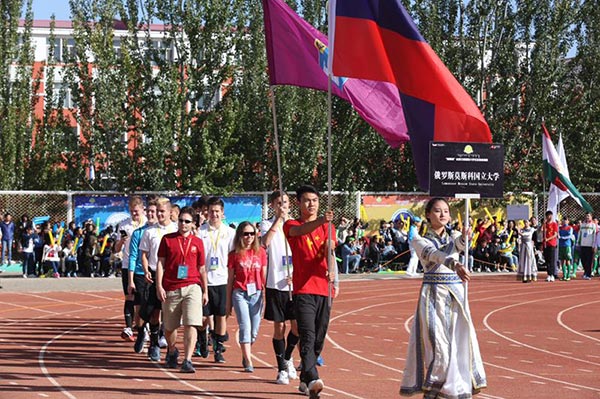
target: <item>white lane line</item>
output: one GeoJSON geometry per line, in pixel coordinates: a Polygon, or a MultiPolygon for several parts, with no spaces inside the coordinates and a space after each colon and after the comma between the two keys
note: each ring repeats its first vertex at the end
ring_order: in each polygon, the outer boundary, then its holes
{"type": "Polygon", "coordinates": [[[551,367],[558,368],[562,368],[563,366],[561,365],[549,364],[546,366],[551,367]]]}
{"type": "Polygon", "coordinates": [[[507,379],[512,380],[515,378],[511,376],[509,376],[502,375],[499,377],[507,379]]]}
{"type": "Polygon", "coordinates": [[[529,364],[533,364],[534,362],[529,360],[521,359],[520,362],[529,364]]]}
{"type": "Polygon", "coordinates": [[[122,377],[126,376],[126,374],[120,373],[116,373],[116,375],[122,377]]]}
{"type": "Polygon", "coordinates": [[[575,391],[580,391],[580,389],[572,387],[566,386],[563,388],[569,389],[575,391]]]}
{"type": "Polygon", "coordinates": [[[497,355],[493,357],[496,357],[494,358],[505,360],[509,358],[506,357],[497,355]]]}
{"type": "Polygon", "coordinates": [[[530,334],[524,334],[524,336],[532,338],[534,338],[537,336],[530,334]]]}
{"type": "Polygon", "coordinates": [[[379,357],[386,357],[386,355],[382,354],[375,353],[372,355],[379,357]]]}
{"type": "MultiPolygon", "coordinates": [[[[504,339],[511,342],[510,346],[519,347],[523,347],[548,354],[569,359],[575,361],[593,365],[596,366],[600,366],[600,363],[597,363],[566,355],[571,355],[571,353],[559,353],[547,350],[518,341],[504,335],[495,329],[490,325],[489,320],[494,314],[519,306],[527,305],[532,303],[541,302],[547,299],[543,299],[539,299],[513,304],[498,308],[490,312],[484,317],[483,322],[484,326],[491,332],[504,339]]],[[[556,300],[571,297],[579,296],[583,294],[569,294],[555,297],[556,300]]]]}
{"type": "Polygon", "coordinates": [[[559,325],[571,332],[575,334],[600,343],[600,339],[580,332],[573,329],[566,325],[563,321],[563,315],[567,312],[577,308],[590,305],[596,303],[600,302],[600,301],[585,301],[582,303],[563,310],[557,315],[557,321],[559,325]]]}
{"type": "MultiPolygon", "coordinates": [[[[40,369],[46,378],[63,394],[70,399],[75,399],[77,398],[73,395],[66,389],[54,378],[50,374],[48,370],[45,365],[45,355],[48,351],[49,346],[53,344],[57,340],[70,333],[79,329],[81,329],[90,325],[97,324],[101,323],[109,319],[104,319],[80,325],[69,330],[64,331],[60,334],[47,341],[40,350],[38,356],[38,362],[40,369]]],[[[111,319],[117,318],[123,316],[121,315],[110,318],[111,319]]]]}
{"type": "Polygon", "coordinates": [[[364,373],[360,373],[362,374],[369,377],[375,377],[375,374],[368,373],[362,372],[364,373]]]}
{"type": "Polygon", "coordinates": [[[559,339],[555,337],[547,337],[547,339],[552,340],[558,341],[559,339]]]}
{"type": "Polygon", "coordinates": [[[542,385],[546,385],[546,383],[545,382],[532,380],[533,381],[529,381],[532,383],[542,385]]]}
{"type": "MultiPolygon", "coordinates": [[[[517,370],[491,363],[485,362],[483,363],[487,366],[497,368],[509,372],[547,381],[551,383],[556,383],[577,388],[599,392],[600,392],[600,389],[595,387],[576,384],[554,378],[543,377],[538,375],[517,370]]],[[[519,342],[503,335],[491,327],[488,320],[495,313],[515,307],[548,300],[545,298],[540,299],[522,302],[498,308],[488,313],[483,319],[483,323],[486,328],[493,333],[511,342],[519,342]]],[[[523,346],[541,352],[554,355],[589,364],[597,365],[599,364],[579,359],[573,358],[558,354],[535,347],[529,345],[523,344],[523,346]]],[[[565,295],[558,297],[554,297],[554,299],[561,299],[567,297],[573,297],[586,294],[585,292],[580,294],[575,294],[565,295]]],[[[588,304],[589,302],[584,303],[588,304]]]]}
{"type": "MultiPolygon", "coordinates": [[[[329,385],[328,385],[324,388],[327,390],[333,391],[342,395],[346,398],[361,399],[366,399],[366,398],[356,395],[350,393],[339,389],[337,389],[329,385]]],[[[258,362],[270,368],[275,368],[275,366],[253,354],[252,357],[254,359],[258,362]]],[[[327,339],[330,340],[329,335],[326,335],[327,339]]],[[[327,392],[322,392],[321,395],[323,395],[327,392]]],[[[335,318],[331,319],[334,320],[335,318]]],[[[343,347],[342,350],[344,350],[343,347]]]]}
{"type": "Polygon", "coordinates": [[[145,380],[138,378],[134,378],[133,380],[137,382],[142,382],[145,380]]]}
{"type": "Polygon", "coordinates": [[[496,341],[486,341],[487,343],[497,345],[500,343],[496,341]]]}
{"type": "Polygon", "coordinates": [[[572,355],[572,352],[563,351],[559,351],[557,352],[565,355],[572,355]]]}
{"type": "Polygon", "coordinates": [[[593,373],[593,372],[592,370],[584,369],[576,369],[579,371],[589,373],[593,373]]]}
{"type": "Polygon", "coordinates": [[[49,395],[42,393],[38,393],[39,396],[47,398],[48,396],[49,398],[49,395]]]}
{"type": "Polygon", "coordinates": [[[340,371],[348,372],[352,371],[351,370],[343,368],[339,368],[340,371]]]}
{"type": "Polygon", "coordinates": [[[348,332],[347,331],[346,335],[351,336],[356,336],[356,334],[348,332]]]}

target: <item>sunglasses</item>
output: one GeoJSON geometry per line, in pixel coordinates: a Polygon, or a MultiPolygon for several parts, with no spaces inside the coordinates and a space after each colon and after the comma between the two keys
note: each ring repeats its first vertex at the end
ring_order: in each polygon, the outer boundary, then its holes
{"type": "Polygon", "coordinates": [[[192,220],[180,219],[177,220],[181,223],[188,224],[193,222],[192,220]]]}
{"type": "Polygon", "coordinates": [[[254,232],[243,232],[243,236],[247,237],[251,236],[255,236],[257,234],[254,232]]]}

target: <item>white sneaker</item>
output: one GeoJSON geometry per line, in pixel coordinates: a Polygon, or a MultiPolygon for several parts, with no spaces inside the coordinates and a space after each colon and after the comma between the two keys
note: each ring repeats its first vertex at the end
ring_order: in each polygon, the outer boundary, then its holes
{"type": "Polygon", "coordinates": [[[165,337],[166,336],[160,336],[158,342],[159,347],[163,349],[168,347],[168,343],[165,337]]]}
{"type": "Polygon", "coordinates": [[[290,358],[290,359],[286,361],[287,371],[288,378],[293,380],[296,379],[297,379],[297,373],[296,369],[294,365],[293,358],[290,358]]]}
{"type": "Polygon", "coordinates": [[[23,278],[27,278],[29,277],[25,274],[23,274],[22,276],[23,278]]]}
{"type": "Polygon", "coordinates": [[[283,370],[278,372],[276,383],[280,385],[288,385],[289,383],[288,373],[285,371],[283,370]]]}
{"type": "Polygon", "coordinates": [[[551,276],[547,276],[546,280],[547,282],[551,282],[552,280],[551,281],[551,276]]]}
{"type": "Polygon", "coordinates": [[[148,324],[145,325],[144,334],[144,342],[149,342],[150,340],[149,328],[148,324]]]}

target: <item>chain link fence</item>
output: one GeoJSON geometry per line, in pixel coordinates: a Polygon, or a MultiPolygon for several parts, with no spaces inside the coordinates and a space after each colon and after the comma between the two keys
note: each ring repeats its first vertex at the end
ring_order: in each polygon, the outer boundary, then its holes
{"type": "Polygon", "coordinates": [[[21,191],[0,191],[0,207],[2,215],[8,212],[13,216],[13,220],[19,220],[24,214],[31,218],[37,216],[50,216],[50,220],[57,221],[63,221],[70,220],[71,208],[69,207],[70,199],[70,194],[66,192],[21,191]]]}
{"type": "MultiPolygon", "coordinates": [[[[2,214],[9,212],[16,221],[24,214],[30,217],[41,216],[49,216],[51,221],[57,222],[74,220],[74,211],[73,198],[78,195],[105,197],[119,197],[126,194],[115,192],[21,191],[0,191],[0,210],[2,214]]],[[[342,217],[352,220],[358,217],[369,223],[369,230],[375,230],[381,220],[389,221],[391,217],[371,217],[368,206],[363,205],[363,200],[368,197],[379,198],[386,200],[392,199],[390,207],[408,207],[415,215],[423,218],[425,204],[429,197],[426,193],[364,192],[333,192],[330,200],[327,193],[321,195],[321,210],[326,209],[329,201],[335,213],[335,223],[338,224],[342,217]]],[[[471,200],[471,214],[474,219],[491,215],[506,219],[506,205],[525,204],[530,206],[532,216],[543,217],[547,204],[547,196],[543,194],[524,193],[516,195],[508,193],[501,199],[491,199],[471,200]]],[[[574,221],[584,219],[585,211],[570,197],[561,202],[559,214],[574,221]]],[[[268,202],[269,192],[234,193],[232,196],[263,196],[263,215],[270,218],[273,214],[268,202]]],[[[584,197],[594,209],[600,211],[600,193],[583,193],[584,197]]],[[[459,213],[464,214],[464,200],[449,199],[454,217],[459,213]]],[[[293,216],[298,216],[298,206],[294,192],[289,192],[291,212],[293,216]]],[[[141,192],[137,194],[143,195],[158,194],[170,196],[185,195],[196,195],[192,193],[163,192],[141,192]]],[[[78,224],[82,222],[75,220],[78,224]]]]}
{"type": "MultiPolygon", "coordinates": [[[[584,219],[586,212],[572,197],[568,197],[562,201],[558,210],[558,215],[561,217],[567,216],[571,222],[579,221],[584,219]]],[[[581,193],[584,198],[590,205],[593,209],[596,216],[600,216],[600,193],[581,193]]],[[[538,211],[539,215],[544,215],[546,211],[548,200],[546,195],[540,194],[537,195],[538,201],[538,211]]]]}

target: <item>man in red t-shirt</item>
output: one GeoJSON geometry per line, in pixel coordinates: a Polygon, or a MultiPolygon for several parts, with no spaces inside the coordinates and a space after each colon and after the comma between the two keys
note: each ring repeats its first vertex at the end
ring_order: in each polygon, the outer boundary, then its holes
{"type": "Polygon", "coordinates": [[[178,368],[178,351],[176,347],[177,331],[183,319],[184,331],[184,360],[181,367],[181,372],[188,373],[195,372],[191,359],[197,337],[197,332],[196,328],[202,326],[202,307],[208,303],[207,284],[207,276],[205,266],[205,254],[202,240],[191,233],[195,214],[194,208],[184,207],[178,217],[178,231],[164,236],[160,242],[156,274],[157,290],[157,295],[162,303],[163,319],[168,346],[166,361],[166,368],[178,368]]]}
{"type": "Polygon", "coordinates": [[[543,228],[544,237],[543,246],[543,252],[546,263],[547,271],[547,277],[546,281],[552,282],[556,279],[558,272],[558,251],[557,247],[558,243],[558,225],[554,218],[552,211],[547,211],[545,215],[546,219],[543,228]]]}
{"type": "Polygon", "coordinates": [[[299,390],[304,393],[309,393],[310,398],[318,398],[324,386],[323,382],[319,377],[316,366],[318,357],[322,350],[329,322],[330,310],[328,302],[329,284],[333,283],[337,268],[334,252],[336,235],[335,228],[331,222],[333,218],[333,212],[329,210],[325,212],[324,216],[318,217],[319,203],[319,193],[313,186],[305,185],[295,190],[300,210],[300,219],[286,221],[283,228],[291,249],[294,269],[293,276],[293,298],[295,315],[297,322],[300,340],[300,353],[302,361],[301,380],[299,390]],[[328,262],[325,255],[329,253],[329,265],[332,272],[328,272],[328,262]]]}

